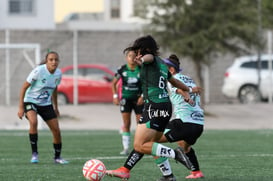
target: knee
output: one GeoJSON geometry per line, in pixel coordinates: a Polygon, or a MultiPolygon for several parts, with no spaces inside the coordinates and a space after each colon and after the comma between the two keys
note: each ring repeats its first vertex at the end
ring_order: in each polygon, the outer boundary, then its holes
{"type": "Polygon", "coordinates": [[[60,134],[60,130],[57,126],[56,128],[52,128],[51,130],[53,135],[55,136],[53,137],[60,137],[61,133],[60,134]]]}
{"type": "Polygon", "coordinates": [[[141,144],[137,143],[134,143],[134,148],[136,152],[138,152],[142,153],[142,148],[141,144]]]}

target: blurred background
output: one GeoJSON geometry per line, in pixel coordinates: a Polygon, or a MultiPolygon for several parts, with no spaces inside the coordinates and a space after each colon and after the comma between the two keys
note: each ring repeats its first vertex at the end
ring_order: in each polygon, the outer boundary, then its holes
{"type": "Polygon", "coordinates": [[[61,100],[63,104],[75,104],[101,102],[111,102],[112,95],[110,87],[113,74],[119,66],[126,63],[123,54],[124,49],[140,36],[150,34],[154,36],[160,47],[160,56],[164,58],[175,52],[180,58],[183,73],[191,76],[198,84],[204,88],[203,103],[208,104],[244,104],[262,102],[272,102],[272,60],[271,56],[272,42],[271,30],[273,23],[273,3],[269,0],[255,0],[251,1],[239,0],[212,0],[208,1],[196,0],[152,0],[148,1],[142,0],[79,0],[75,1],[59,0],[0,0],[0,7],[0,105],[17,105],[21,86],[32,69],[42,61],[48,51],[55,51],[59,53],[61,61],[60,66],[64,73],[63,89],[59,93],[61,100]],[[81,98],[85,89],[88,94],[81,98]],[[73,88],[74,83],[80,88],[73,88]],[[94,94],[99,91],[104,94],[94,94]],[[99,99],[104,97],[109,99],[99,99]],[[79,67],[76,71],[72,71],[79,67]]]}

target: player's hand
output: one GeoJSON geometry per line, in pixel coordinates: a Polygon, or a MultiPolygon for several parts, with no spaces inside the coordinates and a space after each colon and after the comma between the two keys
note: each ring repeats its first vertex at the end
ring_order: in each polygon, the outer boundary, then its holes
{"type": "Polygon", "coordinates": [[[193,87],[192,90],[193,93],[200,93],[204,90],[200,87],[193,87]]]}
{"type": "Polygon", "coordinates": [[[113,98],[113,104],[118,105],[119,105],[119,98],[113,98]]]}
{"type": "Polygon", "coordinates": [[[17,115],[19,118],[20,119],[22,119],[24,115],[24,110],[23,109],[19,109],[17,115]]]}
{"type": "Polygon", "coordinates": [[[138,65],[141,65],[142,64],[141,57],[142,59],[142,54],[141,56],[140,54],[136,56],[134,60],[138,65]]]}
{"type": "Polygon", "coordinates": [[[140,96],[137,101],[137,105],[142,105],[144,103],[143,98],[144,97],[140,96]]]}

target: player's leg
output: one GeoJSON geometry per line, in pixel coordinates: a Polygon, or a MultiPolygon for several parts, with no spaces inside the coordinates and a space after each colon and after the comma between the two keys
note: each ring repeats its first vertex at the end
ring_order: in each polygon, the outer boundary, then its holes
{"type": "Polygon", "coordinates": [[[41,116],[48,126],[52,133],[53,137],[53,147],[55,151],[54,156],[54,162],[60,164],[66,164],[69,162],[61,158],[62,147],[62,143],[61,132],[59,126],[59,124],[56,113],[55,112],[52,105],[48,105],[50,106],[39,106],[38,108],[38,112],[40,116],[41,116]]]}
{"type": "Polygon", "coordinates": [[[185,151],[186,155],[189,159],[192,164],[191,173],[190,175],[185,178],[200,178],[205,176],[202,173],[199,168],[199,163],[196,155],[194,150],[191,146],[195,144],[197,140],[201,135],[203,131],[203,125],[196,124],[190,123],[184,123],[179,119],[175,119],[170,122],[167,126],[167,130],[162,137],[161,141],[175,142],[185,151]]]}
{"type": "Polygon", "coordinates": [[[123,125],[122,132],[122,140],[123,150],[119,153],[122,155],[128,155],[129,153],[129,149],[131,138],[131,133],[130,129],[131,125],[131,112],[122,112],[123,125]]]}
{"type": "Polygon", "coordinates": [[[38,124],[37,115],[36,111],[32,110],[28,110],[26,113],[26,116],[29,122],[29,138],[32,152],[32,156],[30,162],[33,163],[37,163],[39,162],[38,155],[38,128],[37,130],[38,124]]]}
{"type": "MultiPolygon", "coordinates": [[[[183,125],[182,121],[179,119],[175,119],[171,121],[170,121],[167,126],[164,133],[158,142],[162,143],[167,142],[175,142],[184,138],[183,125]]],[[[162,181],[167,180],[165,181],[171,180],[175,180],[175,179],[171,171],[171,167],[169,163],[168,165],[169,160],[165,160],[161,165],[157,163],[159,161],[156,161],[157,164],[163,175],[164,176],[160,178],[159,181],[162,181]],[[164,164],[164,169],[162,169],[162,164],[163,166],[164,164]]],[[[184,144],[182,145],[178,145],[180,146],[185,150],[184,144]]],[[[186,153],[185,154],[186,156],[186,153]]]]}
{"type": "Polygon", "coordinates": [[[128,100],[123,98],[120,102],[120,109],[122,116],[123,123],[122,132],[122,140],[123,150],[119,153],[122,155],[128,155],[129,153],[129,149],[131,138],[131,133],[130,129],[131,125],[131,115],[133,107],[133,103],[132,100],[128,100]]]}
{"type": "Polygon", "coordinates": [[[158,181],[176,181],[176,179],[172,172],[171,166],[169,162],[169,159],[165,157],[155,157],[155,162],[159,168],[161,172],[163,175],[162,177],[157,180],[158,181]]]}
{"type": "MultiPolygon", "coordinates": [[[[115,170],[107,170],[106,174],[109,176],[112,176],[124,179],[126,179],[130,178],[130,171],[138,162],[143,157],[144,153],[139,152],[134,149],[132,151],[127,158],[123,166],[115,170]]],[[[138,130],[139,132],[142,128],[143,130],[142,126],[146,126],[143,123],[141,127],[138,123],[136,130],[135,141],[140,138],[136,135],[138,135],[138,130]]]]}
{"type": "Polygon", "coordinates": [[[53,137],[53,147],[55,151],[54,158],[54,162],[60,164],[66,164],[69,162],[65,160],[61,157],[62,147],[62,143],[61,134],[58,121],[57,117],[52,119],[46,121],[46,122],[52,133],[53,137]]]}
{"type": "Polygon", "coordinates": [[[191,145],[184,141],[179,141],[178,144],[180,147],[184,148],[185,151],[187,156],[190,160],[193,165],[190,175],[186,176],[186,178],[190,179],[199,178],[203,178],[204,176],[204,175],[201,171],[199,165],[198,159],[197,158],[197,154],[196,156],[195,151],[191,146],[191,145]]]}

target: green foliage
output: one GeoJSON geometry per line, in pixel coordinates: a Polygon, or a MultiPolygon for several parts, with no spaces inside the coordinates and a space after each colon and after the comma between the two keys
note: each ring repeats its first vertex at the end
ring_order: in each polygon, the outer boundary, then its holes
{"type": "Polygon", "coordinates": [[[257,1],[252,1],[240,0],[236,1],[226,0],[212,0],[208,1],[200,0],[192,0],[192,4],[188,4],[183,0],[153,0],[148,7],[146,4],[146,12],[153,10],[154,16],[145,16],[145,18],[150,20],[151,23],[146,27],[146,32],[152,32],[157,38],[161,46],[167,48],[171,51],[179,55],[190,57],[196,63],[201,62],[209,64],[211,56],[220,53],[232,52],[236,54],[248,52],[252,47],[256,47],[261,44],[257,36],[258,16],[257,1]]]}
{"type": "MultiPolygon", "coordinates": [[[[62,156],[71,162],[67,165],[57,165],[53,163],[53,158],[52,137],[50,131],[39,131],[39,148],[40,164],[29,164],[30,154],[30,148],[27,131],[6,131],[0,130],[0,136],[1,153],[0,162],[0,180],[9,181],[39,181],[50,181],[54,180],[75,181],[85,180],[82,175],[82,167],[87,160],[94,158],[102,160],[108,169],[114,169],[122,166],[127,157],[118,156],[121,149],[121,138],[117,131],[63,131],[63,151],[62,156]]],[[[206,181],[217,181],[221,180],[228,181],[271,181],[273,176],[272,165],[273,158],[271,141],[273,134],[271,130],[253,130],[249,131],[235,130],[230,131],[224,130],[206,130],[194,147],[199,159],[201,169],[204,172],[206,181]]],[[[156,180],[161,175],[151,156],[145,156],[131,172],[131,180],[139,181],[156,180]]],[[[171,159],[172,169],[178,180],[182,180],[190,173],[181,165],[176,163],[171,159]]],[[[121,179],[105,177],[103,181],[116,181],[121,179]]],[[[172,147],[176,147],[176,144],[166,144],[172,147]]]]}

